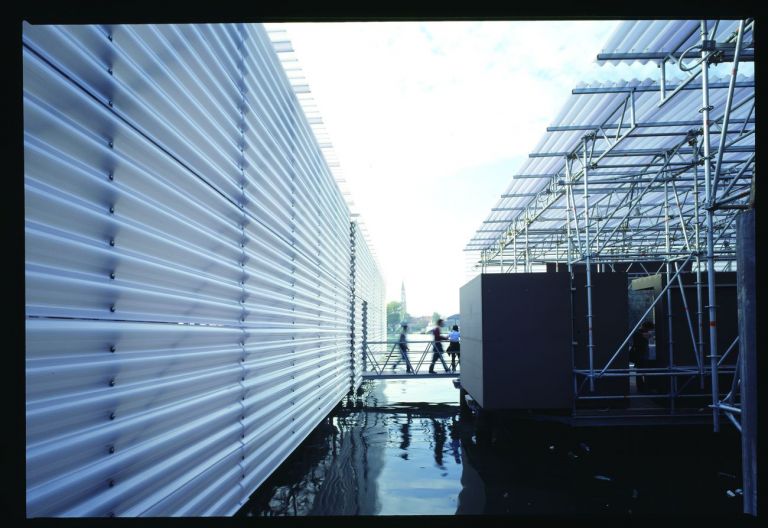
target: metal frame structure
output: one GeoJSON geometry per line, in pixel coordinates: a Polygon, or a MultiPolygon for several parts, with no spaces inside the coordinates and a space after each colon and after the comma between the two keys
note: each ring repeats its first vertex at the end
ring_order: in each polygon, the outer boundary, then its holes
{"type": "MultiPolygon", "coordinates": [[[[673,408],[682,386],[698,378],[700,389],[709,381],[713,429],[718,432],[723,416],[740,431],[739,366],[725,368],[722,361],[730,354],[738,354],[738,336],[725,351],[718,350],[717,303],[714,271],[731,270],[736,258],[735,217],[754,205],[755,173],[755,79],[737,75],[740,63],[754,60],[754,19],[739,20],[629,21],[620,24],[597,61],[654,61],[659,67],[659,80],[601,83],[578,87],[520,171],[464,250],[476,256],[474,269],[484,273],[529,271],[545,263],[563,264],[572,275],[575,265],[583,266],[586,275],[589,369],[574,369],[574,383],[577,400],[605,398],[580,392],[586,383],[592,393],[596,379],[608,376],[632,376],[638,373],[610,367],[641,323],[642,317],[604,365],[596,365],[592,332],[592,274],[609,271],[613,265],[653,260],[662,262],[666,285],[652,303],[666,302],[668,314],[676,290],[683,294],[681,273],[696,273],[697,306],[685,310],[697,364],[676,365],[670,320],[660,323],[668,326],[669,367],[643,373],[670,378],[669,406],[673,408]],[[727,61],[732,66],[729,78],[710,79],[710,66],[727,61]],[[668,67],[677,67],[688,75],[672,86],[667,79],[668,67]],[[728,391],[718,386],[718,374],[734,374],[728,391]],[[710,323],[704,328],[705,312],[710,323]]],[[[634,272],[651,273],[632,264],[634,272]]]]}
{"type": "MultiPolygon", "coordinates": [[[[449,372],[445,358],[447,351],[440,355],[440,359],[444,372],[425,374],[419,371],[426,361],[429,354],[434,352],[434,341],[409,341],[408,345],[425,345],[416,362],[411,361],[414,369],[409,373],[402,373],[394,370],[391,374],[386,371],[387,367],[398,363],[401,356],[397,341],[368,341],[363,344],[365,356],[370,367],[362,376],[366,379],[381,379],[423,377],[455,377],[461,372],[459,363],[456,370],[449,372]]],[[[408,359],[413,355],[413,351],[409,350],[408,359]]]]}

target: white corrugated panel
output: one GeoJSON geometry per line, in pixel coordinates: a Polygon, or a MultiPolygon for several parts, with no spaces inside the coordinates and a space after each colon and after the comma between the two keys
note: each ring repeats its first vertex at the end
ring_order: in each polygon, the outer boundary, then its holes
{"type": "MultiPolygon", "coordinates": [[[[602,54],[633,54],[656,53],[667,54],[675,52],[682,52],[691,46],[700,42],[701,38],[700,29],[700,20],[627,20],[618,25],[602,49],[602,54]]],[[[707,28],[710,33],[715,29],[715,37],[718,41],[722,41],[733,33],[737,28],[739,20],[707,20],[707,28]]],[[[643,58],[639,59],[621,59],[599,60],[601,64],[609,63],[614,64],[637,61],[644,64],[652,60],[659,63],[658,59],[643,58]]]]}
{"type": "Polygon", "coordinates": [[[189,516],[231,515],[350,389],[350,274],[349,211],[262,27],[253,25],[23,26],[25,178],[27,516],[189,516]]]}
{"type": "Polygon", "coordinates": [[[363,342],[386,340],[386,308],[384,298],[384,284],[376,261],[360,228],[359,224],[353,222],[352,228],[355,238],[355,298],[353,362],[354,367],[353,382],[353,389],[359,387],[362,381],[363,365],[363,342]]]}

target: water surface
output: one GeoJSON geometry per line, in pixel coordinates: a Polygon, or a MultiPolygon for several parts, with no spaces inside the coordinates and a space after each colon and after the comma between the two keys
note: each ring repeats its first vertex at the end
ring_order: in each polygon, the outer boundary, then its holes
{"type": "Polygon", "coordinates": [[[727,430],[715,436],[710,426],[572,428],[562,423],[460,415],[458,392],[449,379],[365,381],[359,395],[346,398],[252,496],[237,516],[387,515],[415,515],[498,514],[552,516],[666,514],[736,514],[741,512],[739,450],[739,434],[727,430]]]}

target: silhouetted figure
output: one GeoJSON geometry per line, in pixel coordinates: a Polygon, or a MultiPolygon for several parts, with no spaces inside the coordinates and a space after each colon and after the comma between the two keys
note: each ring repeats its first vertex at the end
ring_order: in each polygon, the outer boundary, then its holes
{"type": "Polygon", "coordinates": [[[441,422],[432,417],[434,440],[434,458],[436,463],[440,468],[444,468],[443,461],[443,450],[446,439],[445,425],[441,422]]]}
{"type": "MultiPolygon", "coordinates": [[[[649,355],[649,341],[653,334],[655,326],[652,321],[645,321],[633,335],[630,350],[630,360],[635,364],[635,368],[639,369],[651,367],[651,363],[649,355]]],[[[649,391],[649,380],[641,373],[636,374],[636,384],[639,392],[644,393],[649,391]]]]}
{"type": "Polygon", "coordinates": [[[406,416],[406,423],[401,424],[401,439],[400,448],[403,452],[399,456],[405,460],[408,460],[408,449],[410,445],[411,436],[410,433],[411,415],[409,411],[406,416]]]}
{"type": "Polygon", "coordinates": [[[451,358],[451,371],[455,373],[455,369],[457,362],[458,358],[460,363],[460,334],[458,325],[452,325],[452,331],[448,334],[449,345],[446,351],[450,354],[451,358]]]}
{"type": "Polygon", "coordinates": [[[413,369],[411,364],[409,360],[408,353],[409,349],[407,343],[407,338],[406,336],[408,328],[407,324],[403,323],[401,326],[401,332],[399,336],[398,346],[400,351],[400,355],[393,365],[391,369],[395,370],[399,364],[401,360],[404,360],[407,368],[407,373],[412,373],[413,369]]]}
{"type": "Polygon", "coordinates": [[[450,372],[450,371],[442,356],[444,352],[442,345],[442,342],[448,339],[439,332],[443,324],[443,320],[438,318],[436,325],[431,332],[433,336],[433,341],[432,345],[434,351],[432,360],[429,369],[429,373],[434,373],[434,367],[437,360],[440,360],[446,372],[450,372]]]}

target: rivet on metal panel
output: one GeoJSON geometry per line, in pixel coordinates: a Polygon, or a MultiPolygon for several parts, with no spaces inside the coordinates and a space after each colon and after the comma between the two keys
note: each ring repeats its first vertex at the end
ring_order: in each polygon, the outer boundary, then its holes
{"type": "Polygon", "coordinates": [[[110,307],[110,312],[114,312],[116,311],[116,307],[113,305],[111,306],[110,307]]]}
{"type": "Polygon", "coordinates": [[[110,479],[108,482],[109,487],[113,487],[114,485],[114,480],[110,479]]]}
{"type": "Polygon", "coordinates": [[[108,68],[107,70],[110,75],[113,75],[113,72],[112,68],[108,68]]]}
{"type": "Polygon", "coordinates": [[[245,435],[243,434],[241,434],[241,438],[244,438],[245,435]]]}
{"type": "Polygon", "coordinates": [[[114,206],[110,206],[109,208],[109,212],[112,214],[114,214],[114,206]]]}
{"type": "Polygon", "coordinates": [[[112,100],[108,100],[108,105],[109,107],[113,107],[113,102],[112,100]]]}
{"type": "Polygon", "coordinates": [[[111,181],[115,180],[114,179],[114,175],[112,171],[111,170],[108,174],[108,179],[111,181]]]}
{"type": "Polygon", "coordinates": [[[108,450],[110,454],[113,454],[115,451],[115,447],[110,445],[108,450]]]}
{"type": "Polygon", "coordinates": [[[110,239],[109,244],[110,246],[114,246],[115,245],[115,241],[114,239],[110,239]]]}
{"type": "Polygon", "coordinates": [[[113,411],[111,414],[110,412],[109,418],[110,420],[114,420],[115,418],[115,414],[113,411]]]}
{"type": "Polygon", "coordinates": [[[241,381],[245,381],[245,377],[241,377],[241,381]]]}
{"type": "Polygon", "coordinates": [[[116,276],[114,272],[111,272],[110,275],[110,279],[115,279],[116,276]]]}
{"type": "Polygon", "coordinates": [[[109,141],[108,144],[109,148],[113,148],[113,141],[109,141]]]}
{"type": "Polygon", "coordinates": [[[111,346],[110,347],[110,352],[114,352],[113,353],[116,351],[116,347],[113,345],[111,346]]]}
{"type": "Polygon", "coordinates": [[[110,386],[114,386],[116,382],[115,378],[111,378],[109,382],[109,384],[110,386]]]}

